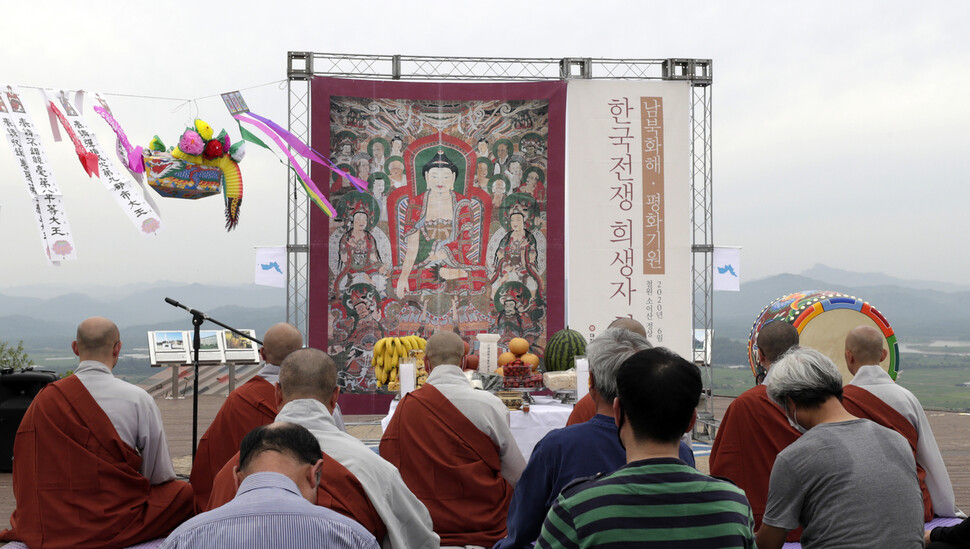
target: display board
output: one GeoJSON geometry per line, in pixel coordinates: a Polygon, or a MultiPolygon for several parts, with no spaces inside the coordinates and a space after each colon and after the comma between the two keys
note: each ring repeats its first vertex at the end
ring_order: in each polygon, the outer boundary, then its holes
{"type": "Polygon", "coordinates": [[[320,169],[313,172],[314,181],[329,180],[329,198],[338,211],[332,219],[315,210],[311,213],[309,345],[327,350],[338,361],[344,393],[376,393],[371,361],[373,346],[382,337],[416,333],[426,337],[440,330],[454,330],[473,345],[478,333],[499,333],[501,343],[518,336],[528,339],[531,351],[542,356],[547,338],[563,326],[564,176],[565,82],[460,84],[312,79],[312,145],[345,171],[369,183],[368,192],[359,192],[347,180],[320,169]]]}
{"type": "Polygon", "coordinates": [[[651,344],[670,348],[682,356],[692,358],[691,245],[691,197],[689,165],[689,111],[690,89],[688,82],[576,81],[569,83],[568,132],[568,325],[593,339],[617,317],[630,316],[644,324],[651,344]]]}
{"type": "MultiPolygon", "coordinates": [[[[201,330],[200,335],[199,360],[201,364],[222,364],[226,363],[243,364],[258,364],[260,360],[257,342],[238,335],[229,330],[201,330]]],[[[194,352],[192,331],[159,331],[148,331],[149,354],[152,366],[159,366],[192,364],[194,352]]],[[[255,330],[245,329],[240,331],[255,338],[255,330]]]]}

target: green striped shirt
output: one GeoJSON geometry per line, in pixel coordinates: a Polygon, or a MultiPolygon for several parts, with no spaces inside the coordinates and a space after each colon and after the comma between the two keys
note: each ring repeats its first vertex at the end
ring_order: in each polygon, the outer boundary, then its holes
{"type": "Polygon", "coordinates": [[[548,512],[537,546],[552,549],[649,547],[680,548],[703,548],[754,547],[753,519],[751,510],[743,491],[731,483],[704,475],[675,458],[659,458],[633,462],[608,475],[597,478],[578,481],[566,487],[548,512]]]}

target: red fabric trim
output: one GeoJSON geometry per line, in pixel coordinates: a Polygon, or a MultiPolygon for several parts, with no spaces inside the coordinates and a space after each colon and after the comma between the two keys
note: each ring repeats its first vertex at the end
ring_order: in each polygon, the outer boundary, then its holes
{"type": "MultiPolygon", "coordinates": [[[[846,385],[843,389],[843,405],[850,414],[869,419],[885,427],[892,429],[905,437],[911,448],[915,461],[918,442],[918,433],[915,427],[902,415],[889,405],[870,392],[861,387],[853,385],[846,385]]],[[[926,472],[917,462],[917,475],[924,505],[924,522],[932,521],[934,516],[931,498],[925,482],[926,472]]]]}
{"type": "Polygon", "coordinates": [[[197,511],[206,511],[214,476],[239,448],[241,441],[248,432],[257,427],[274,422],[277,411],[275,386],[257,375],[230,393],[211,424],[202,437],[197,448],[190,478],[195,494],[195,503],[197,511]]]}
{"type": "MultiPolygon", "coordinates": [[[[756,530],[760,527],[766,507],[770,474],[777,455],[801,435],[790,426],[783,412],[767,395],[765,385],[758,385],[746,391],[730,404],[721,421],[712,449],[709,461],[711,475],[729,479],[744,490],[752,508],[756,530]]],[[[789,532],[787,542],[799,541],[801,533],[801,528],[789,532]]]]}
{"type": "Polygon", "coordinates": [[[482,545],[488,547],[505,536],[507,512],[513,489],[501,475],[501,462],[497,446],[432,385],[426,384],[420,389],[406,395],[397,408],[380,444],[380,455],[399,469],[407,486],[426,506],[432,519],[435,532],[439,534],[442,545],[482,545]]]}
{"type": "Polygon", "coordinates": [[[45,387],[35,398],[20,425],[14,445],[13,485],[17,506],[10,520],[13,528],[0,533],[0,541],[20,540],[30,547],[61,548],[121,548],[166,535],[192,514],[192,489],[188,483],[175,481],[153,486],[140,473],[141,458],[120,439],[109,419],[77,377],[71,376],[45,387]]]}
{"type": "Polygon", "coordinates": [[[587,394],[574,405],[574,409],[570,414],[567,421],[566,426],[568,426],[580,423],[584,423],[596,415],[596,405],[589,394],[587,394]]]}
{"type": "MultiPolygon", "coordinates": [[[[358,522],[374,535],[379,542],[384,540],[387,535],[387,527],[374,507],[359,481],[347,468],[326,453],[322,451],[323,466],[321,480],[317,490],[317,505],[328,508],[358,522]]],[[[214,509],[227,503],[235,497],[237,490],[234,479],[233,468],[238,467],[240,456],[238,451],[228,461],[216,475],[212,485],[211,494],[206,506],[206,510],[214,509]]]]}

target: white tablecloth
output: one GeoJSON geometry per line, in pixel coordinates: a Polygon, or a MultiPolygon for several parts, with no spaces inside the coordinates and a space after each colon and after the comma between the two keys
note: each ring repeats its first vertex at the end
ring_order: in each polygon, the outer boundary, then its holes
{"type": "MultiPolygon", "coordinates": [[[[551,397],[532,395],[536,402],[530,406],[529,413],[518,410],[510,411],[510,426],[513,437],[527,462],[535,446],[542,437],[551,430],[564,427],[573,408],[572,404],[565,405],[551,397]]],[[[395,399],[391,403],[387,416],[381,421],[382,431],[386,429],[398,403],[395,399]]]]}

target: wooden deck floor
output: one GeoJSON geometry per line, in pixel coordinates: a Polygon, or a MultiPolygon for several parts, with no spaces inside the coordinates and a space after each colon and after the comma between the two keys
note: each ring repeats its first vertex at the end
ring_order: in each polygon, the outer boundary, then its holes
{"type": "MultiPolygon", "coordinates": [[[[927,414],[948,470],[956,496],[957,506],[966,511],[970,510],[970,414],[932,411],[927,414]]],[[[157,403],[162,413],[170,450],[177,473],[187,477],[191,466],[192,415],[192,399],[158,399],[157,403]]],[[[11,482],[11,474],[0,474],[0,527],[9,527],[9,517],[15,506],[11,482]]],[[[199,400],[199,419],[198,432],[200,437],[211,422],[225,398],[214,395],[202,395],[199,400]]],[[[350,423],[361,422],[366,424],[349,426],[348,431],[361,439],[380,439],[380,426],[366,423],[378,421],[381,416],[350,416],[345,418],[350,423]]],[[[732,398],[716,396],[713,400],[715,417],[720,418],[732,398]]],[[[698,469],[707,472],[707,458],[698,458],[698,469]]]]}

